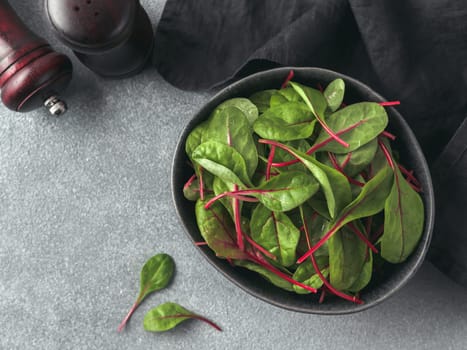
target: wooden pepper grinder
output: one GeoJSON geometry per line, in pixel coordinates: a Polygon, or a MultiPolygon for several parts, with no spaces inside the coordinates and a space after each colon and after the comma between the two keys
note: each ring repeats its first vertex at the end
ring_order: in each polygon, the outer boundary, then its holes
{"type": "Polygon", "coordinates": [[[64,55],[56,52],[42,39],[37,36],[25,26],[6,0],[0,0],[0,79],[1,99],[5,106],[15,111],[24,112],[43,106],[47,107],[52,114],[59,115],[66,111],[66,104],[57,97],[68,85],[72,75],[72,65],[70,60],[64,55]]]}
{"type": "Polygon", "coordinates": [[[50,21],[60,40],[66,45],[72,49],[79,60],[90,69],[99,75],[112,78],[121,78],[133,75],[141,71],[152,55],[154,36],[150,20],[147,14],[140,4],[138,0],[45,0],[45,7],[50,21]]]}

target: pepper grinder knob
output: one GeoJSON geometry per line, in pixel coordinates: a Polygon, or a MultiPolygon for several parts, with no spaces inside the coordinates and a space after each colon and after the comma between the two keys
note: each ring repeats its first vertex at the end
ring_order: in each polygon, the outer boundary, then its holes
{"type": "Polygon", "coordinates": [[[154,36],[151,23],[147,14],[140,4],[138,0],[45,0],[45,7],[50,22],[58,37],[62,42],[73,50],[77,58],[86,66],[100,76],[112,78],[121,78],[133,75],[141,71],[149,60],[153,49],[154,36]]]}
{"type": "Polygon", "coordinates": [[[15,111],[26,112],[44,106],[49,100],[47,107],[52,114],[58,115],[66,111],[66,104],[58,99],[57,95],[67,87],[71,79],[72,73],[72,63],[65,55],[53,51],[49,44],[29,30],[23,23],[6,0],[0,0],[0,78],[1,100],[6,107],[15,111]],[[54,97],[54,103],[50,104],[50,97],[54,97]]]}

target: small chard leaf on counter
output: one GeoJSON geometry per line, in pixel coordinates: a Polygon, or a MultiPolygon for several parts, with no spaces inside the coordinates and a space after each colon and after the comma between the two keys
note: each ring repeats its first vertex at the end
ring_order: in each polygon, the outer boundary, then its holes
{"type": "Polygon", "coordinates": [[[128,321],[133,313],[140,304],[149,294],[164,288],[169,284],[173,276],[175,267],[173,259],[168,254],[157,254],[148,260],[144,265],[141,272],[140,281],[140,291],[136,301],[125,318],[118,327],[118,332],[122,331],[128,321]]]}
{"type": "Polygon", "coordinates": [[[323,93],[328,105],[332,112],[335,112],[341,105],[343,101],[345,90],[345,82],[339,78],[332,81],[326,88],[323,93]]]}
{"type": "Polygon", "coordinates": [[[221,328],[213,322],[202,316],[196,314],[186,309],[182,306],[176,303],[171,302],[167,302],[156,307],[147,312],[144,318],[144,328],[146,331],[157,332],[163,332],[172,329],[181,323],[187,320],[193,319],[202,321],[221,332],[221,328]]]}

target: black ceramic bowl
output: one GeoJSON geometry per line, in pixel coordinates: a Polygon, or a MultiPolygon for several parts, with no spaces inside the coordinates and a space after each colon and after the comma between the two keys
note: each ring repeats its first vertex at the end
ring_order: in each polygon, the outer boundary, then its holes
{"type": "MultiPolygon", "coordinates": [[[[287,309],[305,313],[324,314],[343,314],[361,311],[378,304],[392,295],[411,279],[423,262],[431,239],[434,216],[434,197],[430,173],[422,151],[413,133],[403,118],[395,109],[390,107],[387,111],[389,116],[388,130],[396,133],[397,139],[392,144],[394,149],[399,151],[402,163],[414,170],[423,188],[422,196],[425,207],[425,225],[423,235],[417,249],[413,253],[404,263],[390,266],[382,280],[366,287],[360,294],[365,304],[359,305],[336,298],[329,298],[323,304],[318,304],[318,295],[299,295],[279,289],[246,269],[231,266],[227,261],[217,258],[207,246],[197,248],[206,259],[220,272],[231,281],[249,293],[271,304],[287,309]]],[[[279,88],[291,69],[295,71],[294,81],[315,87],[318,83],[324,86],[336,78],[342,78],[346,84],[345,100],[350,102],[365,101],[381,102],[385,99],[357,80],[332,71],[316,68],[296,68],[284,67],[251,75],[227,87],[214,96],[193,118],[185,128],[179,140],[174,157],[172,172],[172,186],[174,202],[181,221],[188,235],[194,242],[203,241],[195,221],[194,203],[184,199],[182,187],[192,174],[185,151],[185,142],[188,135],[195,126],[207,119],[215,107],[225,100],[236,97],[248,97],[253,93],[264,89],[279,88]]]]}

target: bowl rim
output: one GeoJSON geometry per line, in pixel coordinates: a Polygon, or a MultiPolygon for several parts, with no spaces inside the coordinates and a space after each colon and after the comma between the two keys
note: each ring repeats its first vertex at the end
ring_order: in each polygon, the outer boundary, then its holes
{"type": "MultiPolygon", "coordinates": [[[[431,174],[425,157],[416,137],[411,128],[403,117],[394,107],[388,106],[392,113],[398,120],[413,143],[413,151],[416,155],[426,178],[427,188],[422,189],[424,193],[425,219],[424,230],[417,249],[422,249],[408,272],[402,275],[390,290],[371,300],[360,305],[352,304],[356,307],[339,310],[335,309],[319,309],[319,304],[316,304],[317,308],[311,309],[285,304],[265,296],[239,281],[222,268],[204,251],[204,247],[196,247],[198,252],[204,257],[215,270],[219,272],[231,282],[247,293],[263,301],[280,308],[301,313],[321,315],[342,315],[351,314],[372,308],[395,294],[413,278],[423,263],[430,245],[434,226],[435,210],[435,200],[431,174]]],[[[223,102],[216,100],[234,98],[227,96],[249,81],[273,74],[284,73],[284,78],[292,70],[296,73],[320,73],[328,74],[336,78],[341,78],[347,83],[369,91],[375,98],[376,102],[383,102],[388,100],[367,85],[352,77],[327,69],[315,67],[303,67],[285,66],[257,72],[242,78],[221,89],[211,97],[193,114],[180,133],[172,159],[171,170],[171,181],[172,197],[178,218],[184,229],[185,233],[194,244],[195,241],[181,214],[180,209],[177,203],[176,192],[182,190],[175,187],[175,176],[177,159],[180,152],[185,153],[185,141],[189,133],[199,122],[199,117],[212,111],[211,105],[217,105],[223,102]]],[[[214,258],[221,262],[221,258],[214,258]]],[[[310,305],[316,305],[312,301],[310,305]]]]}

